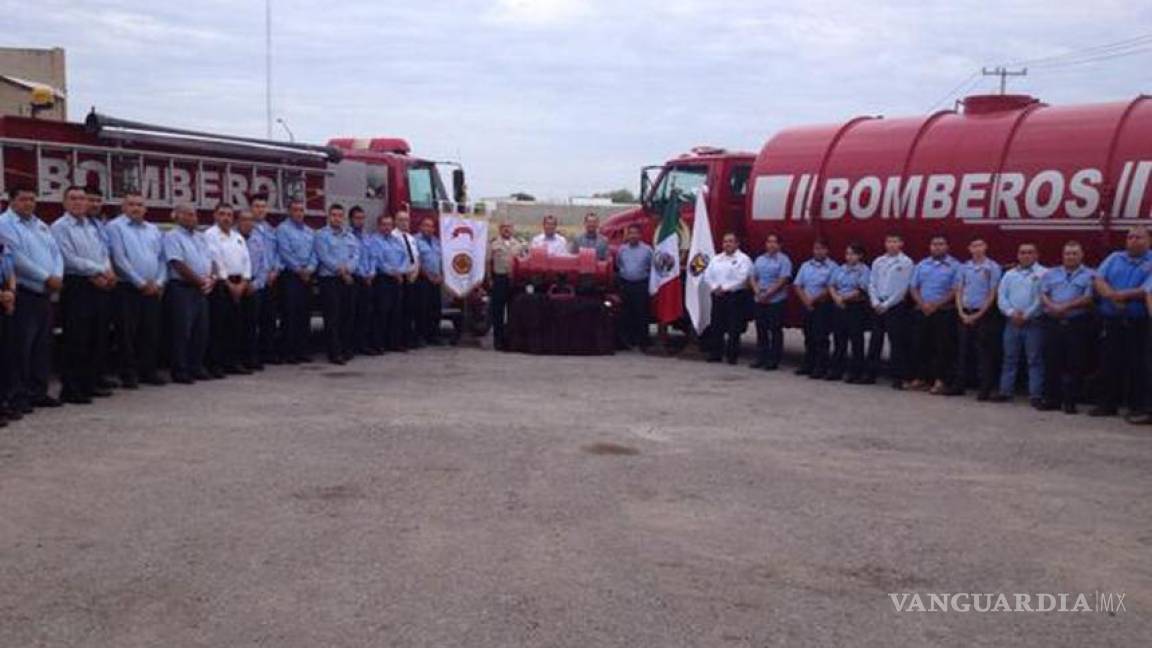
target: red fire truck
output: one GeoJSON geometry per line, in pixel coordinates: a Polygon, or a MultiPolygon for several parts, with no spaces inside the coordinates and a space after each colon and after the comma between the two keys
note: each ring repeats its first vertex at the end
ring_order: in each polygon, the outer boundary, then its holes
{"type": "MultiPolygon", "coordinates": [[[[464,171],[457,162],[437,162],[412,156],[407,141],[396,138],[335,138],[323,146],[229,136],[153,125],[109,117],[92,111],[83,124],[0,116],[0,203],[11,186],[31,186],[38,192],[38,215],[49,222],[61,214],[63,192],[69,185],[98,186],[113,210],[128,189],[143,192],[148,208],[147,219],[168,224],[173,205],[186,202],[197,208],[201,222],[209,225],[213,209],[221,200],[243,210],[254,193],[268,194],[272,223],[284,218],[290,198],[304,198],[308,221],[315,227],[323,226],[327,207],[338,202],[346,208],[363,207],[372,226],[377,216],[409,208],[414,228],[425,217],[468,209],[464,171]],[[437,167],[445,165],[451,168],[453,194],[448,196],[437,167]]],[[[468,324],[474,332],[482,333],[488,324],[478,295],[473,295],[468,324]]],[[[460,330],[464,319],[460,303],[445,303],[444,315],[460,330]]]]}
{"type": "Polygon", "coordinates": [[[40,217],[51,220],[60,214],[63,189],[72,184],[99,187],[113,206],[129,188],[143,192],[149,209],[148,217],[160,223],[168,220],[172,205],[184,202],[199,208],[202,222],[210,222],[210,211],[220,200],[245,209],[251,194],[268,193],[274,221],[284,217],[290,197],[304,198],[310,222],[322,225],[326,207],[337,202],[348,208],[360,205],[372,219],[382,213],[392,214],[409,204],[414,223],[443,211],[455,211],[466,202],[463,168],[455,163],[440,163],[411,156],[409,144],[400,138],[333,139],[325,146],[291,143],[190,131],[112,118],[93,111],[82,124],[0,116],[0,194],[9,186],[24,185],[38,189],[40,217]],[[453,196],[447,196],[437,164],[452,165],[453,196]]]}
{"type": "Polygon", "coordinates": [[[965,98],[962,110],[944,110],[926,116],[890,119],[864,115],[839,124],[795,127],[779,132],[766,142],[758,154],[702,147],[643,173],[640,208],[609,218],[602,228],[606,236],[618,241],[628,223],[641,222],[650,237],[668,199],[676,193],[688,198],[681,214],[685,223],[691,223],[695,193],[701,185],[708,185],[707,201],[714,237],[730,231],[741,236],[745,250],[757,254],[767,233],[780,233],[796,263],[808,257],[813,239],[825,239],[837,256],[852,240],[862,242],[872,255],[880,252],[885,232],[901,232],[911,257],[926,255],[928,239],[937,232],[949,236],[957,252],[977,233],[990,240],[992,255],[1005,264],[1013,262],[1017,244],[1028,240],[1039,244],[1045,264],[1058,264],[1063,243],[1075,238],[1084,245],[1089,263],[1095,264],[1123,242],[1124,230],[1135,224],[1152,224],[1152,97],[1140,96],[1130,101],[1053,107],[1025,95],[982,95],[965,98]]]}

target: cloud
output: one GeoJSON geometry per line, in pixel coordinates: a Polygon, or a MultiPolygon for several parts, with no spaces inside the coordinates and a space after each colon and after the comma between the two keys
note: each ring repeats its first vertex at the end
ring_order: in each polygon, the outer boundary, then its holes
{"type": "Polygon", "coordinates": [[[489,22],[499,25],[530,27],[553,26],[570,23],[576,19],[591,15],[593,8],[592,3],[582,0],[496,0],[495,5],[487,14],[489,22]]]}
{"type": "MultiPolygon", "coordinates": [[[[971,76],[982,66],[1045,56],[1152,32],[1152,5],[1139,0],[1099,0],[1091,4],[1054,3],[1044,0],[859,1],[823,0],[791,3],[732,0],[430,0],[420,4],[345,0],[318,5],[310,0],[273,0],[273,105],[301,140],[320,142],[339,135],[406,137],[422,157],[463,159],[477,194],[490,195],[517,190],[557,197],[636,185],[640,165],[667,159],[698,143],[756,150],[780,127],[816,122],[837,122],[859,114],[912,115],[952,103],[958,94],[989,90],[996,80],[971,76]]],[[[79,119],[90,104],[110,114],[152,122],[257,136],[264,135],[264,4],[209,0],[185,4],[122,0],[0,0],[8,35],[21,35],[23,45],[67,47],[72,114],[79,119]]],[[[1148,53],[1089,65],[1030,70],[1029,77],[1011,80],[1012,90],[1033,93],[1051,103],[1121,100],[1152,89],[1152,58],[1148,53]]]]}

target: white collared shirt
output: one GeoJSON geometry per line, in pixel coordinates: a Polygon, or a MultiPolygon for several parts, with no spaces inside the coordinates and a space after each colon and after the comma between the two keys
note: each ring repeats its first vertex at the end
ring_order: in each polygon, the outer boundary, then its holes
{"type": "Polygon", "coordinates": [[[220,228],[214,225],[204,232],[215,268],[215,278],[225,280],[229,277],[239,275],[245,280],[251,280],[252,274],[251,261],[246,241],[233,227],[227,234],[220,228]]]}
{"type": "Polygon", "coordinates": [[[894,256],[885,254],[875,259],[871,267],[869,287],[869,298],[873,307],[882,306],[888,309],[904,301],[908,291],[914,266],[913,260],[905,254],[901,253],[894,256]]]}
{"type": "Polygon", "coordinates": [[[750,258],[740,250],[737,250],[731,254],[721,252],[712,258],[705,271],[704,280],[712,290],[719,288],[725,291],[732,291],[746,288],[753,264],[750,258]]]}
{"type": "Polygon", "coordinates": [[[552,238],[547,238],[544,233],[540,233],[531,239],[531,247],[542,247],[546,249],[548,255],[569,254],[568,243],[565,237],[558,233],[554,234],[552,238]]]}

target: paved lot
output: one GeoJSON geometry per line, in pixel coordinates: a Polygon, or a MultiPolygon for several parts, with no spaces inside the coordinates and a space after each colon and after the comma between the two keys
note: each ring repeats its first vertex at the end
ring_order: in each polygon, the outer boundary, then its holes
{"type": "Polygon", "coordinates": [[[628,646],[1138,646],[1152,635],[1152,429],[1028,409],[805,380],[786,374],[627,354],[611,358],[538,358],[467,349],[436,349],[402,356],[358,360],[345,367],[274,368],[259,376],[122,394],[89,407],[57,409],[0,431],[0,646],[264,646],[314,648],[344,646],[628,646]],[[888,592],[1091,592],[1126,592],[1122,613],[895,613],[888,592]]]}

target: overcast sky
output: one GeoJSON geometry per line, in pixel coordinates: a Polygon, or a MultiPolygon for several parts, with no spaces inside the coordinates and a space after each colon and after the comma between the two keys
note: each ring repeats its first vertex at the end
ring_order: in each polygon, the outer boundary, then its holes
{"type": "MultiPolygon", "coordinates": [[[[948,93],[984,65],[1039,59],[1152,33],[1152,4],[1146,0],[1042,1],[860,2],[856,0],[809,0],[784,3],[719,0],[476,0],[393,2],[373,0],[273,0],[273,113],[287,122],[301,141],[322,142],[333,136],[403,136],[420,156],[463,161],[474,197],[524,190],[543,197],[563,197],[637,185],[639,166],[662,161],[699,143],[755,150],[777,129],[794,124],[841,120],[857,114],[911,115],[952,103],[948,93]]],[[[4,46],[61,46],[67,49],[71,119],[81,120],[91,105],[110,115],[176,126],[256,136],[264,135],[264,1],[0,0],[4,46]]],[[[1114,57],[1111,49],[1087,63],[1035,65],[1027,78],[1011,80],[1010,88],[1056,103],[1122,99],[1152,91],[1152,47],[1135,55],[1114,57]]],[[[968,83],[975,92],[994,88],[993,78],[968,83]]]]}

